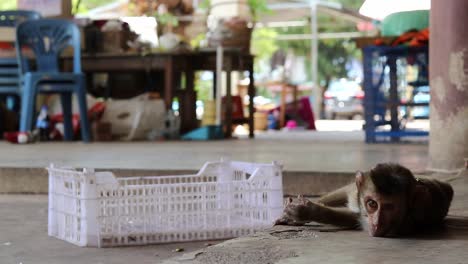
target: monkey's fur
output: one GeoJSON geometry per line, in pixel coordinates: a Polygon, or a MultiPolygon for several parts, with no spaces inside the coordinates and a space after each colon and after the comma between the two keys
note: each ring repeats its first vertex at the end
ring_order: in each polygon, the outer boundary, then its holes
{"type": "Polygon", "coordinates": [[[377,165],[367,172],[356,172],[356,182],[325,195],[315,202],[300,198],[294,203],[290,200],[285,209],[283,216],[277,220],[275,224],[300,225],[312,221],[352,228],[360,228],[368,231],[371,236],[383,237],[408,235],[426,229],[433,228],[441,224],[448,212],[453,196],[453,190],[450,184],[433,179],[418,179],[406,168],[397,164],[386,163],[377,165]]]}

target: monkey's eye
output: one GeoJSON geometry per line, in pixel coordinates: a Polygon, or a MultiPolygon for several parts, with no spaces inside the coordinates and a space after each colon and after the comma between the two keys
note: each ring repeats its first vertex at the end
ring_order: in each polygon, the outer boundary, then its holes
{"type": "Polygon", "coordinates": [[[367,201],[366,204],[369,209],[376,210],[378,206],[377,202],[371,199],[367,201]]]}

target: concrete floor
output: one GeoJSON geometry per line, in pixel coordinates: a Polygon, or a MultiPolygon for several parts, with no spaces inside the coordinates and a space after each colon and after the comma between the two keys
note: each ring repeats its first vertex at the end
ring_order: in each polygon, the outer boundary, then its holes
{"type": "Polygon", "coordinates": [[[238,263],[248,264],[267,263],[347,263],[351,264],[376,263],[394,264],[405,263],[468,263],[468,170],[451,182],[455,190],[455,197],[444,228],[429,234],[425,234],[404,238],[377,238],[369,237],[364,231],[342,230],[329,226],[313,225],[302,227],[275,226],[271,229],[253,236],[238,238],[207,248],[172,258],[163,262],[165,264],[178,264],[189,263],[193,264],[238,263]]]}
{"type": "Polygon", "coordinates": [[[455,197],[444,229],[433,233],[406,238],[371,238],[363,231],[343,230],[334,227],[315,224],[304,227],[277,226],[250,236],[224,241],[216,241],[113,248],[81,248],[60,240],[47,236],[47,195],[0,195],[0,263],[47,264],[75,263],[106,264],[153,263],[176,264],[216,264],[220,263],[231,264],[237,263],[248,264],[281,263],[426,263],[467,263],[468,254],[468,170],[466,172],[451,180],[455,190],[455,197]],[[184,252],[175,252],[179,248],[183,248],[184,252]]]}
{"type": "Polygon", "coordinates": [[[342,132],[338,131],[302,132],[275,132],[259,134],[255,139],[236,139],[219,141],[197,142],[183,141],[108,143],[100,143],[84,144],[79,142],[67,143],[60,142],[48,143],[39,143],[27,145],[15,145],[0,141],[0,168],[10,167],[29,168],[45,167],[52,163],[75,167],[141,169],[164,170],[199,170],[205,161],[216,160],[222,157],[238,160],[254,162],[264,162],[279,161],[283,164],[286,171],[345,172],[367,169],[379,162],[398,162],[416,171],[422,171],[426,169],[428,158],[428,149],[427,142],[415,141],[407,143],[393,144],[365,144],[363,131],[342,132]]]}
{"type": "MultiPolygon", "coordinates": [[[[47,236],[47,195],[0,195],[0,263],[39,263],[164,263],[168,264],[181,263],[373,263],[466,263],[468,256],[468,174],[452,182],[456,189],[454,202],[450,214],[455,215],[446,230],[422,237],[401,239],[377,239],[359,231],[339,230],[333,227],[316,225],[305,227],[276,227],[250,236],[226,241],[209,242],[217,245],[210,246],[203,242],[103,249],[81,248],[47,236]],[[178,248],[183,248],[185,252],[174,252],[178,248]]],[[[260,134],[253,140],[245,139],[205,142],[160,142],[102,143],[85,144],[79,143],[46,143],[27,145],[16,145],[0,142],[0,179],[5,186],[10,179],[22,178],[17,173],[45,167],[50,163],[67,166],[121,169],[172,170],[198,170],[205,161],[226,157],[236,160],[256,162],[270,162],[274,160],[282,162],[288,179],[284,179],[285,191],[293,185],[308,186],[302,182],[310,182],[303,176],[310,172],[329,172],[322,175],[333,179],[328,186],[342,184],[344,180],[336,180],[340,173],[352,173],[357,170],[367,169],[379,162],[398,162],[417,172],[425,171],[428,160],[428,143],[419,140],[408,143],[394,144],[365,144],[362,130],[350,132],[312,132],[266,133],[260,134]],[[12,173],[13,177],[3,177],[1,173],[12,173]]]]}
{"type": "Polygon", "coordinates": [[[159,263],[165,259],[184,254],[175,250],[182,247],[185,251],[192,251],[207,247],[207,243],[215,244],[222,241],[207,241],[191,243],[184,243],[146,246],[138,247],[105,248],[101,249],[95,248],[81,248],[58,239],[47,236],[47,195],[0,195],[0,264],[108,264],[150,264],[159,263]]]}

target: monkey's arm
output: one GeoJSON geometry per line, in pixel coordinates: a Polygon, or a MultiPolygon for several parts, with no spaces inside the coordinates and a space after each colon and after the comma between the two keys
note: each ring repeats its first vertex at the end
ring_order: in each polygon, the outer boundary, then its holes
{"type": "Polygon", "coordinates": [[[325,207],[327,206],[317,205],[319,208],[319,213],[314,216],[314,221],[327,224],[330,224],[343,227],[357,228],[360,227],[360,214],[351,211],[345,207],[339,208],[325,207]]]}
{"type": "Polygon", "coordinates": [[[334,208],[315,203],[305,199],[301,199],[300,203],[291,203],[287,204],[283,216],[277,220],[276,224],[298,225],[313,221],[326,224],[330,224],[343,227],[356,228],[360,227],[360,214],[353,212],[346,208],[334,208]]]}
{"type": "Polygon", "coordinates": [[[326,206],[337,207],[346,207],[348,202],[348,194],[353,190],[356,188],[354,183],[345,186],[334,191],[328,193],[319,198],[318,203],[326,206]]]}

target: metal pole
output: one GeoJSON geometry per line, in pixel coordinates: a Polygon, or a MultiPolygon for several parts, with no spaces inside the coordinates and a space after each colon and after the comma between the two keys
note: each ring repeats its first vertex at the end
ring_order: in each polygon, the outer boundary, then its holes
{"type": "Polygon", "coordinates": [[[216,55],[216,88],[215,86],[216,92],[216,125],[221,125],[221,101],[222,97],[221,93],[221,89],[223,62],[223,48],[221,44],[217,46],[216,55]]]}
{"type": "Polygon", "coordinates": [[[322,100],[319,86],[318,85],[318,37],[317,14],[317,1],[312,1],[310,6],[311,10],[311,32],[312,36],[311,41],[311,77],[313,85],[313,94],[314,98],[313,107],[316,119],[321,114],[317,112],[320,108],[321,100],[322,100]]]}

